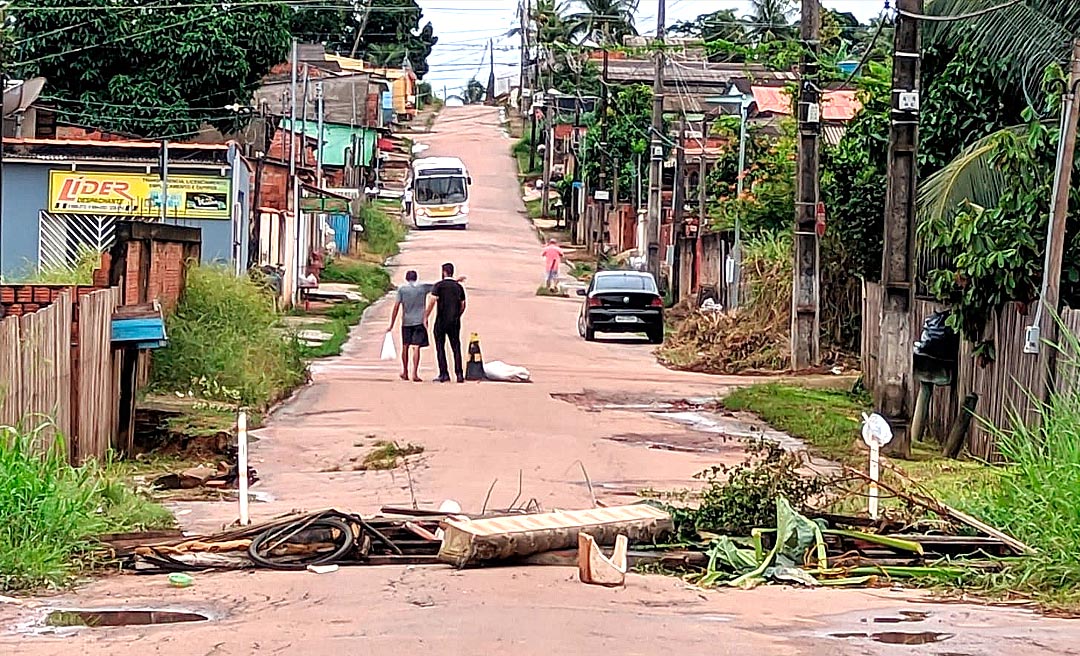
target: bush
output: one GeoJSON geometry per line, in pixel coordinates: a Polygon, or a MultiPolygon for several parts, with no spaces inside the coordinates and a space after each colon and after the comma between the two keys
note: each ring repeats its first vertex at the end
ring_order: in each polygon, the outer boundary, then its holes
{"type": "Polygon", "coordinates": [[[66,463],[62,441],[57,440],[45,454],[39,455],[32,446],[40,441],[40,431],[20,431],[4,426],[0,431],[0,590],[15,590],[47,585],[58,586],[68,579],[92,546],[91,538],[102,533],[142,530],[170,525],[172,518],[165,509],[133,493],[106,469],[92,462],[75,469],[66,463]]]}
{"type": "Polygon", "coordinates": [[[184,295],[174,314],[167,321],[169,346],[155,353],[153,363],[153,385],[157,390],[188,392],[212,400],[237,402],[254,407],[264,407],[287,391],[305,381],[306,371],[296,339],[283,339],[271,296],[248,278],[239,278],[223,268],[195,266],[190,270],[184,295]]]}
{"type": "Polygon", "coordinates": [[[321,280],[325,282],[332,282],[356,285],[363,296],[370,301],[379,298],[392,288],[391,280],[388,272],[382,267],[368,263],[339,257],[329,262],[323,272],[321,280]]]}
{"type": "Polygon", "coordinates": [[[398,254],[399,248],[398,243],[404,239],[406,232],[405,226],[378,207],[371,205],[363,205],[360,211],[360,220],[364,228],[364,239],[370,252],[386,257],[398,254]]]}

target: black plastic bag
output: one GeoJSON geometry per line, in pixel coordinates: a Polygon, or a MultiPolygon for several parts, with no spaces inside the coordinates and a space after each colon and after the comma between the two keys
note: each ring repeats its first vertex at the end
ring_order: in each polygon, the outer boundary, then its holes
{"type": "Polygon", "coordinates": [[[943,360],[954,361],[958,358],[959,344],[959,335],[947,325],[949,311],[940,311],[932,314],[924,320],[920,339],[914,343],[913,354],[943,360]]]}

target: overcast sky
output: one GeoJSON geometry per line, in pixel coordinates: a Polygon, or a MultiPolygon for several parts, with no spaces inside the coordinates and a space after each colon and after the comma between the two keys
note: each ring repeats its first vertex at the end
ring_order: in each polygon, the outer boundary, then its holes
{"type": "MultiPolygon", "coordinates": [[[[442,86],[446,86],[451,94],[462,89],[473,76],[486,83],[488,74],[488,61],[486,51],[489,39],[494,39],[496,76],[517,75],[520,56],[518,49],[520,37],[507,37],[507,33],[518,25],[519,0],[417,0],[424,10],[424,20],[432,22],[439,42],[429,59],[431,70],[425,79],[433,85],[436,94],[442,95],[442,86]]],[[[683,20],[692,19],[701,14],[729,8],[741,16],[749,11],[749,3],[744,0],[667,0],[667,25],[683,20]]],[[[823,0],[824,6],[840,11],[851,12],[864,22],[879,15],[885,4],[884,0],[823,0]]],[[[641,34],[651,34],[655,31],[658,0],[642,0],[636,23],[641,34]]]]}

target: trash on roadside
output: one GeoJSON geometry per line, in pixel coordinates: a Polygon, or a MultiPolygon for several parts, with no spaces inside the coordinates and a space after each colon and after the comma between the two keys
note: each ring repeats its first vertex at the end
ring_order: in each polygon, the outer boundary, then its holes
{"type": "Polygon", "coordinates": [[[306,569],[310,572],[317,574],[326,574],[335,572],[339,570],[339,565],[335,564],[328,565],[308,565],[306,569]]]}
{"type": "Polygon", "coordinates": [[[493,361],[483,364],[484,375],[489,380],[501,382],[531,382],[531,376],[529,372],[526,368],[518,366],[510,365],[501,361],[493,361]]]}
{"type": "Polygon", "coordinates": [[[625,535],[617,536],[614,548],[610,558],[605,556],[593,537],[587,533],[581,532],[578,537],[578,561],[579,579],[584,583],[612,587],[624,586],[627,569],[627,558],[628,540],[625,535]]]}
{"type": "MultiPolygon", "coordinates": [[[[158,490],[189,490],[199,488],[236,488],[239,480],[239,475],[236,465],[224,462],[219,462],[216,469],[206,466],[200,466],[191,468],[178,472],[164,474],[157,477],[151,482],[152,487],[158,490]]],[[[247,482],[251,485],[258,481],[257,473],[253,469],[249,469],[247,482]]]]}
{"type": "Polygon", "coordinates": [[[192,586],[194,583],[194,578],[186,573],[180,572],[176,572],[169,575],[168,580],[173,587],[180,588],[184,588],[192,586]]]}
{"type": "Polygon", "coordinates": [[[448,518],[441,523],[445,534],[438,556],[440,561],[460,567],[473,566],[494,561],[504,561],[549,551],[572,548],[578,544],[578,533],[589,533],[601,546],[613,545],[620,534],[635,542],[655,543],[671,533],[673,524],[670,513],[645,503],[626,506],[476,519],[448,518]]]}
{"type": "Polygon", "coordinates": [[[701,305],[699,309],[703,312],[719,312],[723,310],[723,307],[712,298],[708,296],[701,305]]]}

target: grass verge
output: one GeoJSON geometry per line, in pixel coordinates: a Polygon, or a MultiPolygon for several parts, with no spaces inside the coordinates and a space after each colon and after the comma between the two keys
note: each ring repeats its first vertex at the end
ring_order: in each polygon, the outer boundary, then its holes
{"type": "Polygon", "coordinates": [[[538,164],[543,159],[539,156],[535,158],[534,166],[530,168],[529,164],[532,135],[531,126],[523,129],[522,137],[516,141],[512,148],[512,152],[517,162],[519,174],[523,176],[535,175],[542,172],[538,164]]]}
{"type": "Polygon", "coordinates": [[[399,254],[399,244],[404,238],[407,231],[404,225],[386,211],[387,205],[377,203],[362,206],[360,210],[360,222],[364,229],[364,246],[366,251],[384,258],[399,254]]]}
{"type": "Polygon", "coordinates": [[[172,524],[172,517],[167,510],[128,488],[110,465],[101,466],[94,462],[78,467],[68,466],[59,440],[42,455],[34,447],[39,441],[39,432],[0,428],[0,590],[9,591],[65,584],[91,556],[94,535],[165,527],[172,524]]]}
{"type": "Polygon", "coordinates": [[[324,313],[316,316],[326,317],[328,321],[300,327],[300,330],[316,330],[331,333],[331,338],[317,346],[307,346],[301,343],[301,350],[304,357],[311,359],[335,356],[340,354],[344,345],[348,338],[351,327],[359,323],[364,311],[370,304],[365,302],[348,302],[334,305],[324,313]]]}
{"type": "Polygon", "coordinates": [[[328,263],[321,278],[322,282],[351,284],[356,286],[363,297],[369,301],[376,300],[392,288],[391,279],[386,269],[378,265],[343,257],[338,257],[328,263]]]}
{"type": "Polygon", "coordinates": [[[167,319],[169,346],[154,353],[152,386],[156,391],[189,393],[194,396],[216,401],[240,403],[256,408],[263,408],[305,380],[306,370],[298,343],[293,339],[284,339],[277,328],[279,318],[269,294],[248,278],[240,278],[224,268],[196,266],[189,270],[185,293],[174,314],[167,319]]]}

